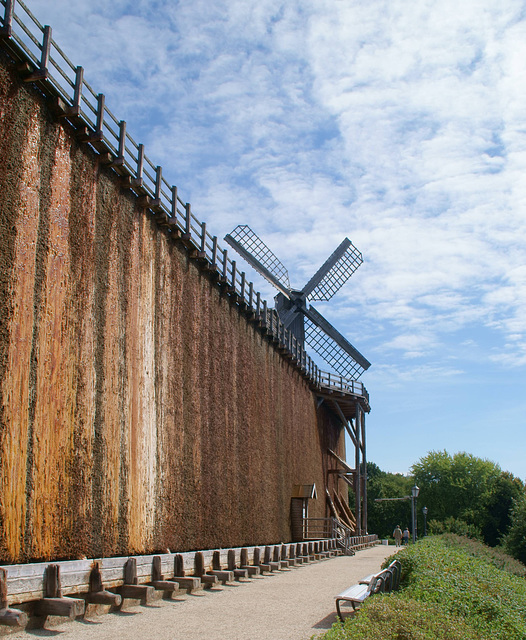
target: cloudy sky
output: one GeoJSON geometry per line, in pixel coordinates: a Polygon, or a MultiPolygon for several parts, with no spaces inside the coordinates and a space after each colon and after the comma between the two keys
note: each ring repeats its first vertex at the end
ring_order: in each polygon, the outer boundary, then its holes
{"type": "MultiPolygon", "coordinates": [[[[238,224],[249,224],[287,265],[293,286],[301,287],[346,235],[363,252],[364,263],[332,301],[315,305],[373,364],[361,378],[370,393],[372,410],[368,418],[368,458],[387,471],[405,472],[430,450],[464,451],[492,460],[526,481],[526,5],[520,0],[288,0],[113,0],[26,0],[40,23],[52,25],[54,38],[75,65],[83,65],[90,86],[106,95],[106,104],[118,119],[126,120],[132,138],[145,144],[146,151],[213,234],[221,237],[238,224]]],[[[273,289],[246,268],[266,298],[272,301],[273,289]]]]}

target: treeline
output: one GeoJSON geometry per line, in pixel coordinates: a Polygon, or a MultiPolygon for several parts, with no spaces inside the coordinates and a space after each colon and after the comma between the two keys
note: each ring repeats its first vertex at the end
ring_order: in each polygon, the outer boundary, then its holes
{"type": "Polygon", "coordinates": [[[492,547],[501,546],[511,555],[526,564],[526,491],[524,483],[507,471],[502,471],[498,464],[466,453],[458,453],[451,455],[446,451],[432,451],[412,466],[411,475],[407,476],[382,471],[376,464],[369,462],[367,466],[368,514],[368,530],[382,538],[390,538],[396,525],[411,530],[411,500],[384,500],[388,498],[399,498],[411,495],[411,488],[416,484],[419,488],[416,511],[417,517],[417,537],[423,537],[425,523],[428,533],[440,533],[449,532],[477,539],[492,547]],[[427,506],[427,517],[425,522],[423,510],[427,506]]]}

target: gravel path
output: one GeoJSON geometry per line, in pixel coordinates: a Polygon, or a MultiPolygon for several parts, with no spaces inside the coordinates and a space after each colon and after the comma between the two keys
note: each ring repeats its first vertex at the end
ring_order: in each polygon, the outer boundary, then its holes
{"type": "Polygon", "coordinates": [[[115,640],[119,639],[142,640],[306,640],[327,630],[336,619],[335,608],[335,595],[368,574],[378,571],[384,559],[394,552],[395,548],[380,545],[357,552],[353,557],[342,556],[235,584],[186,596],[170,601],[160,600],[150,607],[139,606],[126,612],[105,615],[88,621],[75,621],[50,630],[41,629],[8,636],[14,638],[60,637],[65,640],[115,640]]]}

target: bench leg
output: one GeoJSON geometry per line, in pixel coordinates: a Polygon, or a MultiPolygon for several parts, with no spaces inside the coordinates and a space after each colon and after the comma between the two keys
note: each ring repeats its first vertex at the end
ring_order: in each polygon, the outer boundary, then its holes
{"type": "Polygon", "coordinates": [[[354,613],[356,610],[355,602],[354,601],[343,598],[344,599],[336,599],[336,603],[337,615],[341,622],[344,623],[344,619],[343,615],[341,611],[340,602],[344,600],[351,602],[352,607],[354,613]]]}

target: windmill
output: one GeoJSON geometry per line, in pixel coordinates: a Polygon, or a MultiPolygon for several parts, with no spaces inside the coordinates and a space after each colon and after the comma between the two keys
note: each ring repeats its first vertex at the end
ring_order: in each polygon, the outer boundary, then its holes
{"type": "Polygon", "coordinates": [[[350,378],[358,378],[370,365],[367,359],[312,306],[306,300],[326,301],[332,298],[363,262],[362,255],[347,237],[301,290],[291,289],[288,270],[259,237],[246,225],[239,225],[229,234],[225,235],[225,241],[237,251],[249,264],[278,290],[276,301],[276,310],[285,327],[291,331],[302,344],[306,343],[321,357],[341,375],[350,378]]]}

